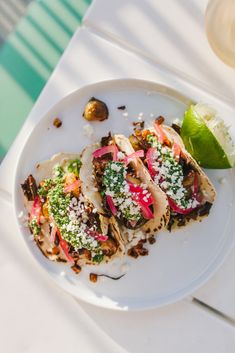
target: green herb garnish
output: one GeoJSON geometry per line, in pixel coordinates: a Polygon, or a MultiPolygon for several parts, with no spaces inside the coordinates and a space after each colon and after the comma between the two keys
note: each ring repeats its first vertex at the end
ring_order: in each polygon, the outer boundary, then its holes
{"type": "Polygon", "coordinates": [[[67,168],[68,171],[75,174],[78,178],[80,170],[80,169],[82,165],[82,164],[81,160],[77,159],[73,159],[75,160],[70,161],[67,168]]]}
{"type": "Polygon", "coordinates": [[[36,236],[40,234],[41,230],[41,229],[36,220],[37,219],[33,219],[29,222],[29,226],[34,236],[36,236]]]}

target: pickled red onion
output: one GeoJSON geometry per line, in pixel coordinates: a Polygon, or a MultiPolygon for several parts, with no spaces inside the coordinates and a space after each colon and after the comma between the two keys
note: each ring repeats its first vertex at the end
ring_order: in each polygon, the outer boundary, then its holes
{"type": "Polygon", "coordinates": [[[109,207],[111,211],[114,216],[117,214],[117,209],[114,204],[112,197],[110,195],[106,195],[106,199],[109,207]]]}
{"type": "Polygon", "coordinates": [[[192,208],[184,209],[180,208],[172,199],[168,197],[168,202],[171,209],[175,212],[180,214],[184,214],[184,215],[188,214],[197,208],[196,206],[196,208],[192,208]]]}
{"type": "Polygon", "coordinates": [[[150,219],[154,218],[154,216],[149,206],[153,204],[154,201],[152,195],[148,196],[145,196],[147,195],[143,193],[144,189],[138,185],[136,185],[130,182],[128,182],[132,198],[136,203],[140,206],[142,214],[146,219],[150,219]]]}
{"type": "Polygon", "coordinates": [[[156,150],[155,148],[149,148],[146,155],[146,159],[149,172],[152,178],[156,175],[156,171],[154,167],[154,164],[156,160],[155,156],[156,150]]]}
{"type": "Polygon", "coordinates": [[[108,236],[102,234],[97,232],[98,231],[94,231],[87,229],[86,232],[89,236],[93,237],[97,240],[103,242],[107,240],[108,238],[108,236]]]}
{"type": "Polygon", "coordinates": [[[124,163],[127,164],[131,161],[129,160],[135,159],[133,158],[140,157],[138,158],[144,157],[144,150],[139,150],[135,152],[133,152],[133,153],[129,155],[124,158],[124,163]]]}
{"type": "Polygon", "coordinates": [[[117,146],[112,144],[112,145],[105,146],[98,149],[93,152],[93,157],[95,158],[99,158],[106,154],[111,153],[113,154],[113,161],[117,161],[118,160],[117,153],[118,155],[118,150],[117,146]]]}

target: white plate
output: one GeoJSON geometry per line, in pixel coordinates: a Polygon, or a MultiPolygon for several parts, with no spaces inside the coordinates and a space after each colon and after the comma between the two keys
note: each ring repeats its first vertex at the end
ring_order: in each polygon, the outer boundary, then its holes
{"type": "Polygon", "coordinates": [[[60,152],[78,152],[92,141],[83,134],[83,128],[87,123],[82,117],[83,108],[88,100],[93,96],[102,100],[108,105],[110,115],[108,121],[92,123],[95,131],[94,141],[99,139],[109,131],[129,134],[132,128],[131,124],[142,111],[144,121],[152,120],[151,113],[155,116],[162,115],[167,117],[167,124],[176,118],[181,118],[190,100],[173,90],[155,83],[131,79],[122,79],[103,82],[84,87],[72,93],[54,106],[33,130],[26,142],[18,162],[15,179],[14,200],[15,211],[21,233],[32,255],[58,285],[78,298],[87,302],[103,307],[122,310],[144,309],[162,306],[176,301],[191,293],[208,279],[221,264],[234,242],[234,188],[235,180],[233,171],[207,171],[217,190],[217,199],[208,218],[204,219],[201,223],[196,223],[174,232],[170,233],[166,231],[160,233],[155,244],[149,247],[149,256],[136,259],[129,258],[119,261],[125,265],[121,267],[122,272],[128,270],[125,276],[118,281],[108,280],[100,280],[95,284],[89,282],[88,273],[92,271],[102,273],[105,269],[111,274],[118,274],[120,270],[120,263],[111,263],[104,269],[97,270],[93,267],[85,267],[80,275],[75,275],[71,269],[65,265],[51,262],[44,257],[31,239],[28,230],[18,216],[23,209],[23,199],[20,185],[33,170],[38,162],[49,158],[54,154],[60,152]],[[54,117],[59,117],[63,122],[62,128],[56,129],[52,124],[54,117]],[[127,106],[128,117],[123,116],[124,111],[116,109],[121,105],[127,106]],[[219,182],[219,178],[223,178],[223,183],[219,182]]]}

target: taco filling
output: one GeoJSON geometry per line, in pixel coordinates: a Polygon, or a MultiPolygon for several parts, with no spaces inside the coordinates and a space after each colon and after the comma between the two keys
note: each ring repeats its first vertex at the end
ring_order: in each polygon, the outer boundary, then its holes
{"type": "Polygon", "coordinates": [[[145,130],[139,129],[135,129],[134,133],[130,136],[130,141],[135,150],[141,148],[145,151],[145,157],[144,162],[154,182],[164,191],[167,196],[171,212],[170,220],[168,224],[168,229],[171,229],[172,225],[176,222],[178,226],[185,225],[186,221],[190,219],[194,219],[200,216],[208,214],[212,203],[207,198],[205,191],[202,186],[202,173],[188,157],[179,143],[171,137],[169,130],[165,130],[162,126],[164,119],[161,117],[155,120],[154,129],[145,130]]]}
{"type": "MultiPolygon", "coordinates": [[[[153,206],[154,201],[147,185],[143,183],[135,169],[133,164],[136,158],[144,155],[144,151],[138,151],[129,155],[127,155],[118,148],[111,136],[110,137],[107,144],[98,149],[93,152],[93,159],[94,173],[97,187],[102,197],[103,204],[106,211],[116,217],[121,224],[130,229],[138,229],[151,219],[154,219],[153,210],[153,206]]],[[[102,140],[107,143],[107,138],[102,140]]]]}
{"type": "MultiPolygon", "coordinates": [[[[45,234],[49,239],[52,247],[57,246],[62,250],[63,255],[68,262],[100,263],[106,256],[110,257],[116,253],[118,249],[118,242],[112,237],[109,225],[103,223],[105,219],[97,211],[89,200],[81,193],[81,181],[79,178],[79,173],[82,162],[78,159],[69,161],[64,165],[56,165],[53,170],[52,177],[42,180],[37,187],[37,193],[34,198],[29,217],[29,226],[36,240],[39,236],[43,242],[43,228],[46,221],[49,225],[49,234],[45,234]]],[[[24,184],[23,189],[27,189],[27,179],[24,184]]]]}

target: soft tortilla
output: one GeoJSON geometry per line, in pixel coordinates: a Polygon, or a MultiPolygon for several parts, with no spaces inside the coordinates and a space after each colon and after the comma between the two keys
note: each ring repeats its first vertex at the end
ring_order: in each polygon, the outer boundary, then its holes
{"type": "MultiPolygon", "coordinates": [[[[53,167],[58,164],[59,165],[64,166],[71,160],[76,159],[80,159],[80,154],[60,153],[53,156],[50,160],[44,161],[38,164],[34,172],[34,176],[36,180],[37,184],[44,179],[51,178],[53,175],[53,167]]],[[[87,193],[84,185],[82,185],[82,193],[94,206],[97,210],[99,214],[101,225],[102,230],[103,234],[107,234],[110,226],[112,230],[112,234],[117,241],[119,247],[117,252],[111,258],[113,259],[114,257],[121,256],[124,252],[124,248],[123,243],[120,239],[118,227],[109,218],[105,217],[105,213],[99,206],[97,202],[93,203],[93,199],[96,200],[96,198],[90,196],[89,192],[87,193]]],[[[50,241],[49,221],[45,221],[42,226],[42,231],[40,235],[35,239],[38,246],[43,254],[48,258],[53,261],[63,262],[67,262],[66,258],[60,248],[57,248],[60,250],[58,254],[52,253],[53,247],[50,241]]],[[[80,255],[77,263],[81,265],[86,264],[94,264],[93,262],[88,260],[80,255]]],[[[34,202],[25,200],[25,205],[26,209],[27,209],[29,213],[34,202]]],[[[86,169],[86,165],[84,164],[81,169],[83,177],[86,169]]],[[[106,262],[110,260],[110,257],[105,256],[103,262],[106,262]]],[[[79,179],[83,180],[82,179],[81,174],[79,179]]]]}

